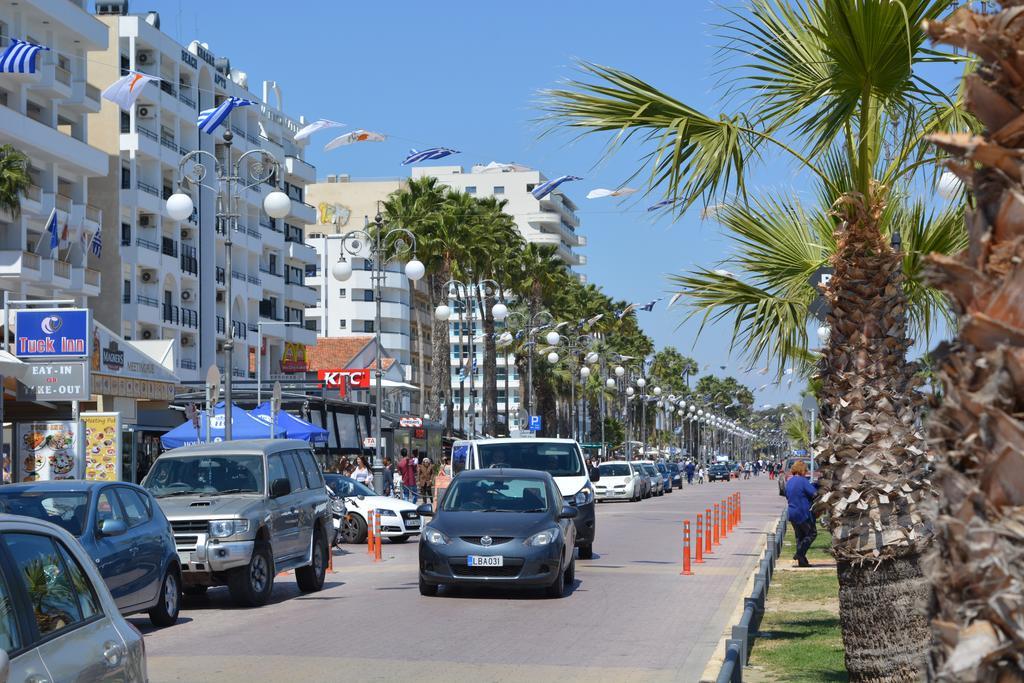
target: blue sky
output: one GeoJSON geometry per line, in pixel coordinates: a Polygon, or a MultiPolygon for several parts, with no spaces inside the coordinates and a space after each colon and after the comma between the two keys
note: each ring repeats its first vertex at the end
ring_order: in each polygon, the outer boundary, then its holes
{"type": "MultiPolygon", "coordinates": [[[[602,162],[603,138],[574,142],[566,133],[539,139],[537,92],[574,75],[573,60],[583,59],[627,70],[706,112],[720,111],[721,88],[716,88],[714,43],[708,25],[725,18],[723,12],[705,0],[608,2],[514,3],[468,2],[326,2],[258,3],[240,1],[132,0],[131,12],[160,11],[163,30],[185,44],[198,38],[249,75],[250,88],[258,93],[263,79],[277,80],[282,89],[286,111],[312,119],[323,117],[390,135],[388,143],[357,145],[325,153],[326,133],[315,136],[308,155],[321,178],[329,173],[347,173],[356,178],[408,176],[400,162],[410,147],[449,146],[464,152],[439,163],[519,162],[542,169],[549,177],[569,173],[586,177],[584,181],[562,186],[580,206],[581,231],[588,239],[585,274],[612,296],[642,303],[668,293],[665,276],[698,265],[710,265],[723,257],[725,245],[713,223],[702,221],[696,208],[679,220],[653,218],[643,210],[649,201],[585,200],[588,189],[619,186],[635,170],[641,151],[633,145],[602,162]]],[[[659,347],[672,344],[718,374],[732,374],[755,390],[758,405],[798,399],[799,385],[756,391],[768,378],[743,371],[744,363],[728,354],[730,331],[728,325],[707,328],[697,340],[697,320],[683,323],[683,306],[667,310],[663,301],[653,313],[639,313],[640,323],[659,347]]],[[[784,169],[772,169],[772,185],[789,182],[784,169]]]]}

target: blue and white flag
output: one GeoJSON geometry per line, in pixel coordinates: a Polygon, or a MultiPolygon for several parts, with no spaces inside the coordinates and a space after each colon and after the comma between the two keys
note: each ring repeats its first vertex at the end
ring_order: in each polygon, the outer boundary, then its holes
{"type": "Polygon", "coordinates": [[[99,257],[101,256],[102,248],[101,229],[94,234],[92,239],[90,248],[92,252],[95,256],[99,257]]]}
{"type": "Polygon", "coordinates": [[[217,107],[201,111],[198,118],[198,126],[200,131],[211,135],[217,127],[226,120],[234,108],[252,105],[252,101],[232,96],[226,99],[217,107]]]}
{"type": "Polygon", "coordinates": [[[659,298],[642,305],[638,304],[634,304],[634,310],[649,312],[653,311],[655,306],[663,298],[659,298]]]}
{"type": "Polygon", "coordinates": [[[547,196],[565,182],[582,180],[584,178],[571,175],[564,175],[559,177],[549,180],[536,186],[531,192],[535,199],[540,200],[547,196]]]}
{"type": "Polygon", "coordinates": [[[0,72],[7,73],[36,73],[36,68],[35,56],[42,50],[50,51],[49,47],[11,38],[9,46],[0,56],[0,72]]]}
{"type": "Polygon", "coordinates": [[[59,247],[60,241],[58,222],[58,216],[56,208],[53,208],[47,220],[46,224],[45,231],[50,233],[50,237],[49,248],[51,252],[59,247]]]}
{"type": "Polygon", "coordinates": [[[650,212],[656,211],[662,208],[670,206],[677,203],[678,200],[672,199],[667,199],[658,202],[654,204],[647,208],[647,211],[650,212]]]}
{"type": "Polygon", "coordinates": [[[451,155],[461,153],[457,150],[441,147],[437,147],[419,151],[412,149],[401,165],[406,165],[414,163],[418,163],[423,161],[440,159],[451,155]]]}

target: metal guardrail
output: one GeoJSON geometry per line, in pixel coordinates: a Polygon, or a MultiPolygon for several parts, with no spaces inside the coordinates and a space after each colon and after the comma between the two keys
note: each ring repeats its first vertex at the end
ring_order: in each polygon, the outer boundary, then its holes
{"type": "Polygon", "coordinates": [[[753,589],[749,597],[744,598],[744,611],[738,623],[732,627],[731,638],[727,639],[725,657],[717,678],[717,683],[741,683],[743,679],[743,670],[746,665],[756,633],[764,613],[766,599],[775,565],[781,554],[788,520],[787,510],[783,510],[774,532],[767,533],[765,557],[761,559],[755,576],[753,589]]]}

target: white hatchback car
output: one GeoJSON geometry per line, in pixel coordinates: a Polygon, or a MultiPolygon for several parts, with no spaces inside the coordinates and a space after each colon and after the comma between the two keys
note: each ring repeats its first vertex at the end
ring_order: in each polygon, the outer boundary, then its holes
{"type": "Polygon", "coordinates": [[[348,477],[329,473],[324,475],[327,484],[335,494],[342,498],[347,512],[341,523],[340,534],[343,541],[347,543],[364,543],[368,532],[367,524],[370,510],[379,510],[381,515],[381,536],[397,543],[404,543],[413,535],[418,535],[421,530],[422,520],[416,509],[416,504],[397,498],[378,495],[370,488],[348,477]]]}
{"type": "Polygon", "coordinates": [[[596,497],[598,501],[621,500],[640,501],[644,492],[644,479],[646,475],[640,467],[633,463],[622,461],[610,461],[599,464],[600,479],[595,485],[596,497]]]}
{"type": "Polygon", "coordinates": [[[7,606],[0,611],[0,681],[148,681],[143,636],[121,614],[94,562],[71,534],[51,523],[23,516],[0,515],[0,605],[7,606]]]}

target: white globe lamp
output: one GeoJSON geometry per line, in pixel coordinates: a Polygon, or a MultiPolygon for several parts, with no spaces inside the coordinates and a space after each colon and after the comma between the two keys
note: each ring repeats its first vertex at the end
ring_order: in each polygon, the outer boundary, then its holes
{"type": "Polygon", "coordinates": [[[580,368],[580,377],[584,380],[588,379],[591,373],[591,371],[589,367],[584,366],[580,368]]]}
{"type": "Polygon", "coordinates": [[[291,209],[291,199],[284,192],[278,191],[273,191],[264,198],[263,205],[265,213],[270,217],[276,219],[281,219],[287,216],[291,209]]]}
{"type": "Polygon", "coordinates": [[[617,377],[623,377],[625,373],[625,368],[621,366],[617,366],[614,368],[614,372],[617,377]]]}
{"type": "Polygon", "coordinates": [[[441,304],[436,307],[434,312],[434,316],[436,320],[441,321],[447,320],[450,316],[451,310],[449,306],[445,304],[441,304]]]}
{"type": "Polygon", "coordinates": [[[560,335],[556,332],[552,331],[547,333],[546,338],[547,343],[549,346],[553,346],[557,345],[560,341],[560,335]]]}
{"type": "Polygon", "coordinates": [[[655,396],[659,396],[662,394],[662,390],[659,386],[655,386],[652,390],[655,396]]]}
{"type": "Polygon", "coordinates": [[[506,305],[500,302],[495,304],[492,308],[492,315],[495,321],[502,322],[507,318],[508,313],[508,309],[506,305]]]}
{"type": "Polygon", "coordinates": [[[425,273],[425,267],[423,263],[417,259],[414,259],[408,262],[405,267],[405,273],[408,279],[415,282],[421,279],[425,273]]]}
{"type": "Polygon", "coordinates": [[[633,387],[627,387],[626,390],[626,395],[631,397],[634,395],[635,391],[633,387]]]}
{"type": "Polygon", "coordinates": [[[598,354],[595,352],[590,352],[586,357],[586,362],[591,365],[598,363],[599,358],[598,354]]]}
{"type": "Polygon", "coordinates": [[[194,205],[190,195],[179,192],[173,194],[167,199],[166,204],[167,215],[174,221],[186,221],[192,214],[194,209],[194,205]]]}
{"type": "Polygon", "coordinates": [[[559,355],[553,351],[547,354],[547,361],[552,364],[557,363],[559,359],[559,355]]]}
{"type": "Polygon", "coordinates": [[[646,386],[646,380],[642,377],[637,379],[636,383],[638,387],[643,388],[646,386]]]}
{"type": "Polygon", "coordinates": [[[612,378],[608,378],[605,383],[606,387],[610,389],[614,388],[616,385],[616,381],[612,378]]]}
{"type": "Polygon", "coordinates": [[[937,184],[937,189],[938,193],[943,199],[950,200],[954,199],[962,189],[962,183],[957,175],[947,170],[940,175],[937,184]]]}
{"type": "Polygon", "coordinates": [[[346,259],[342,258],[333,265],[331,271],[333,277],[339,281],[347,281],[351,276],[353,272],[352,264],[346,259]]]}

